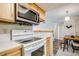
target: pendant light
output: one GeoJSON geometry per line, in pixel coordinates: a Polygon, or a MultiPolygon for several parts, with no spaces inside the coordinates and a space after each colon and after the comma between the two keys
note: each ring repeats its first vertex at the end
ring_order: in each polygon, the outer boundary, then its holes
{"type": "Polygon", "coordinates": [[[68,16],[68,11],[66,11],[67,16],[65,17],[65,21],[69,21],[70,20],[70,16],[68,16]]]}

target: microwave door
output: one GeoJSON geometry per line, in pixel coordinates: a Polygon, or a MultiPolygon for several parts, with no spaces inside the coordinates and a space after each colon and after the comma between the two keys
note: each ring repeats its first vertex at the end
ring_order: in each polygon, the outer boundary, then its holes
{"type": "Polygon", "coordinates": [[[18,12],[19,12],[23,14],[27,13],[29,10],[26,8],[25,8],[18,4],[18,12]]]}
{"type": "Polygon", "coordinates": [[[16,21],[19,22],[24,22],[34,24],[38,24],[38,17],[37,13],[31,10],[30,10],[19,4],[17,4],[17,8],[15,9],[17,9],[16,16],[16,21]]]}

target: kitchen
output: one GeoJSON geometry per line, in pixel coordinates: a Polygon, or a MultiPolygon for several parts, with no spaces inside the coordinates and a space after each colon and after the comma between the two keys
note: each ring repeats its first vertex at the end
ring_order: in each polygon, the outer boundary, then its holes
{"type": "MultiPolygon", "coordinates": [[[[74,40],[77,40],[78,42],[79,38],[79,13],[78,15],[79,11],[79,4],[67,3],[1,3],[0,6],[1,7],[0,12],[1,13],[0,16],[0,56],[75,56],[79,55],[78,50],[77,52],[73,43],[73,47],[72,44],[74,40]],[[67,48],[64,46],[67,45],[67,48]]],[[[79,46],[77,43],[77,47],[79,46]]]]}
{"type": "Polygon", "coordinates": [[[1,7],[0,12],[1,13],[0,18],[0,56],[49,56],[53,55],[53,42],[52,40],[53,30],[45,29],[47,30],[33,30],[33,26],[35,26],[39,25],[40,22],[45,22],[45,11],[40,7],[36,4],[34,3],[1,3],[0,6],[1,7]],[[28,16],[25,16],[26,15],[28,16]]]}

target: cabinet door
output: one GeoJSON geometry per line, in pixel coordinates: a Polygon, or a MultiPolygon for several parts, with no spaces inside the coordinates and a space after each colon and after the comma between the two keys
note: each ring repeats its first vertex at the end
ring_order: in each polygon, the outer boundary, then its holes
{"type": "Polygon", "coordinates": [[[21,56],[21,50],[16,50],[18,51],[9,52],[11,53],[6,54],[6,56],[21,56]]]}
{"type": "Polygon", "coordinates": [[[45,19],[45,11],[38,7],[38,11],[40,19],[40,21],[44,21],[45,19]]]}
{"type": "Polygon", "coordinates": [[[15,21],[15,8],[14,4],[8,3],[1,3],[0,6],[0,21],[13,22],[15,21]]]}
{"type": "Polygon", "coordinates": [[[29,3],[30,10],[31,9],[37,12],[39,12],[37,10],[38,6],[37,5],[33,3],[29,3]]]}

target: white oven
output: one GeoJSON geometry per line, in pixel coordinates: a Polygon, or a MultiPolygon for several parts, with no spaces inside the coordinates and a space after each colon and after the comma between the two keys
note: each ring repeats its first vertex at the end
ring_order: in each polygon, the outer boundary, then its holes
{"type": "Polygon", "coordinates": [[[25,56],[37,56],[35,55],[39,56],[44,55],[44,45],[46,41],[45,38],[39,37],[34,37],[33,32],[27,31],[23,33],[23,32],[20,31],[22,30],[12,30],[12,40],[13,40],[18,43],[22,44],[23,48],[24,57],[25,56]],[[16,33],[17,32],[19,33],[16,33]]]}
{"type": "Polygon", "coordinates": [[[39,56],[41,55],[39,54],[40,52],[43,56],[44,54],[44,48],[45,40],[43,39],[40,40],[36,41],[24,46],[24,55],[27,56],[36,56],[36,55],[39,56]],[[35,54],[36,52],[38,54],[35,55],[35,54]],[[38,51],[39,49],[40,51],[38,51]],[[42,50],[43,51],[41,51],[41,50],[42,50]],[[35,52],[35,53],[34,53],[34,52],[35,52]]]}

